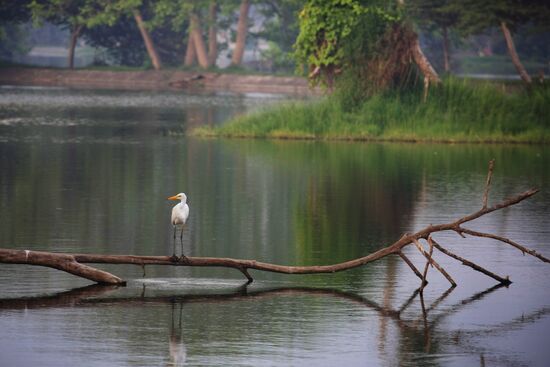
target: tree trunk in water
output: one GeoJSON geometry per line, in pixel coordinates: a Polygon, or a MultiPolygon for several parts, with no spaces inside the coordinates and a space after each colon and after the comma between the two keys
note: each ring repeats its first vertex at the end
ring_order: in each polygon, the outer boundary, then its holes
{"type": "Polygon", "coordinates": [[[197,56],[198,62],[201,67],[205,69],[208,68],[208,57],[206,51],[205,45],[202,36],[200,26],[200,22],[198,16],[195,14],[191,14],[191,20],[190,24],[191,28],[191,38],[192,38],[196,56],[197,56]]]}
{"type": "Polygon", "coordinates": [[[242,61],[246,43],[247,29],[247,23],[248,13],[250,5],[249,0],[242,0],[240,7],[238,24],[237,29],[237,35],[235,48],[232,56],[232,60],[231,64],[237,66],[235,65],[240,65],[242,61]]]}
{"type": "Polygon", "coordinates": [[[186,52],[184,62],[184,66],[188,67],[192,66],[196,58],[195,46],[194,45],[191,29],[191,26],[189,29],[189,34],[186,52]]]}
{"type": "Polygon", "coordinates": [[[504,35],[509,53],[512,61],[518,72],[521,78],[525,83],[530,84],[532,83],[532,80],[522,64],[516,51],[515,47],[510,30],[508,28],[505,22],[501,22],[501,29],[504,35]]]}
{"type": "Polygon", "coordinates": [[[208,46],[208,65],[211,66],[215,65],[217,58],[217,29],[216,25],[217,11],[217,6],[216,1],[212,1],[209,8],[209,23],[208,46]]]}
{"type": "Polygon", "coordinates": [[[82,29],[82,25],[78,25],[72,30],[70,40],[69,46],[68,63],[68,67],[71,69],[75,68],[74,67],[74,60],[75,50],[78,38],[80,33],[82,29]]]}
{"type": "Polygon", "coordinates": [[[443,46],[444,66],[444,70],[446,73],[450,73],[450,61],[449,48],[448,29],[445,25],[443,28],[443,46]]]}
{"type": "Polygon", "coordinates": [[[161,63],[160,59],[156,50],[152,39],[143,22],[142,16],[138,10],[134,10],[133,14],[143,39],[149,56],[155,70],[159,70],[161,67],[161,63]]]}

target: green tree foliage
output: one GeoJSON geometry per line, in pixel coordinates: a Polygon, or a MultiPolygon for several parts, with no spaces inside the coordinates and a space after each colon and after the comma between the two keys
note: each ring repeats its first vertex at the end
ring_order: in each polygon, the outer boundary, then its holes
{"type": "Polygon", "coordinates": [[[351,107],[361,100],[388,87],[402,86],[407,83],[412,72],[412,45],[417,38],[413,31],[404,23],[397,2],[348,0],[337,0],[331,1],[309,0],[300,13],[300,32],[295,45],[297,59],[302,69],[307,68],[310,79],[315,83],[323,82],[331,89],[337,75],[342,84],[338,91],[344,93],[343,100],[351,107]]]}
{"type": "Polygon", "coordinates": [[[113,11],[100,0],[32,0],[29,6],[31,10],[33,19],[35,23],[39,23],[45,20],[62,27],[71,30],[77,27],[92,27],[99,24],[112,24],[116,19],[118,14],[113,11]]]}
{"type": "Polygon", "coordinates": [[[465,35],[478,34],[489,28],[498,27],[501,22],[505,22],[512,31],[515,31],[521,26],[528,23],[534,23],[542,29],[550,29],[548,19],[550,19],[550,7],[546,0],[488,0],[484,1],[468,0],[449,0],[447,7],[448,11],[456,12],[459,16],[459,20],[457,24],[458,29],[465,35]]]}
{"type": "Polygon", "coordinates": [[[299,33],[298,14],[305,4],[306,0],[272,0],[270,1],[262,1],[258,7],[260,12],[265,18],[262,31],[250,34],[254,37],[262,38],[268,41],[268,50],[262,52],[262,57],[272,64],[271,71],[291,71],[296,68],[293,55],[294,52],[293,45],[299,33]]]}
{"type": "Polygon", "coordinates": [[[10,59],[14,56],[24,54],[29,51],[28,41],[26,35],[27,31],[25,28],[24,24],[30,20],[31,14],[28,5],[30,1],[26,0],[20,1],[0,1],[0,58],[5,59],[10,59]]]}
{"type": "Polygon", "coordinates": [[[155,16],[154,20],[155,24],[163,23],[170,24],[173,30],[182,34],[180,43],[186,46],[185,65],[191,67],[196,58],[203,69],[213,65],[217,57],[217,40],[215,36],[215,32],[217,25],[217,12],[218,8],[215,0],[199,0],[195,1],[185,0],[161,0],[156,2],[155,9],[155,16]],[[214,35],[213,39],[208,38],[210,26],[213,26],[212,34],[214,35]],[[208,49],[204,41],[207,37],[209,42],[208,49]],[[210,13],[212,4],[214,7],[214,14],[210,13]],[[210,19],[210,15],[214,18],[210,19]],[[207,52],[211,52],[210,56],[207,52]]]}
{"type": "MultiPolygon", "coordinates": [[[[127,15],[121,17],[112,25],[99,25],[95,27],[87,29],[83,32],[83,37],[91,46],[105,49],[109,61],[122,65],[139,67],[145,64],[147,57],[145,46],[134,19],[127,15]]],[[[98,60],[95,62],[106,62],[106,60],[98,60]]]]}
{"type": "Polygon", "coordinates": [[[200,11],[207,8],[209,1],[205,0],[192,1],[188,0],[160,0],[155,2],[154,9],[154,17],[151,23],[156,26],[169,22],[175,31],[187,31],[190,13],[193,11],[200,11]]]}
{"type": "MultiPolygon", "coordinates": [[[[149,63],[148,59],[147,52],[138,28],[134,19],[129,13],[121,15],[112,25],[105,24],[101,24],[91,28],[87,28],[83,33],[83,38],[92,46],[105,49],[109,60],[117,64],[140,67],[149,63]]],[[[175,66],[180,64],[183,58],[184,46],[183,39],[185,32],[184,30],[185,26],[179,31],[175,31],[172,27],[171,23],[154,20],[149,23],[152,30],[151,35],[157,47],[157,50],[164,64],[175,66]]],[[[141,9],[146,19],[154,19],[154,9],[142,7],[141,9]]]]}
{"type": "Polygon", "coordinates": [[[83,30],[105,23],[111,24],[115,22],[119,13],[111,10],[111,3],[106,0],[32,0],[29,6],[35,23],[40,23],[45,20],[68,30],[71,34],[69,48],[68,64],[69,68],[73,68],[74,64],[74,57],[77,41],[83,30]]]}
{"type": "Polygon", "coordinates": [[[407,14],[412,17],[416,24],[427,26],[435,26],[440,28],[447,27],[451,27],[455,26],[458,20],[458,14],[457,9],[449,6],[452,0],[407,0],[405,3],[407,14]]]}

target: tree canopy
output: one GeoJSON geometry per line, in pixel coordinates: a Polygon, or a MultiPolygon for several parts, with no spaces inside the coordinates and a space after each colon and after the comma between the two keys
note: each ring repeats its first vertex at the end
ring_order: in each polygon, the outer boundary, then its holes
{"type": "Polygon", "coordinates": [[[370,68],[367,64],[379,55],[382,51],[380,47],[381,42],[388,34],[401,17],[396,5],[390,5],[386,2],[378,1],[340,0],[329,2],[318,0],[311,0],[306,3],[299,16],[300,30],[295,46],[297,59],[301,64],[302,69],[307,69],[309,75],[314,82],[321,81],[332,87],[334,77],[342,72],[343,68],[348,69],[362,64],[361,69],[370,68]]]}
{"type": "Polygon", "coordinates": [[[333,88],[337,79],[360,80],[363,84],[358,88],[365,94],[391,86],[403,85],[415,80],[418,70],[432,82],[437,82],[437,75],[424,55],[418,39],[418,31],[431,33],[428,37],[424,34],[422,39],[441,40],[445,70],[450,71],[449,34],[460,34],[463,38],[489,31],[502,32],[501,40],[519,71],[522,67],[513,43],[518,31],[528,29],[536,36],[526,36],[524,31],[519,37],[518,50],[537,54],[538,59],[545,61],[545,47],[540,47],[532,40],[540,40],[540,30],[549,31],[550,6],[543,0],[492,0],[486,1],[464,0],[394,0],[232,0],[228,1],[200,0],[25,0],[16,2],[1,2],[0,7],[0,52],[5,53],[17,49],[18,30],[24,30],[19,26],[31,18],[36,22],[48,21],[70,31],[72,49],[78,37],[83,37],[89,45],[103,48],[109,54],[108,61],[133,66],[138,66],[150,63],[159,69],[162,64],[177,66],[182,64],[191,65],[196,59],[203,68],[213,66],[220,50],[230,49],[224,54],[238,65],[246,47],[250,48],[260,38],[264,43],[261,49],[256,49],[265,61],[266,69],[288,68],[295,63],[301,73],[309,76],[313,84],[321,83],[333,88]]]}

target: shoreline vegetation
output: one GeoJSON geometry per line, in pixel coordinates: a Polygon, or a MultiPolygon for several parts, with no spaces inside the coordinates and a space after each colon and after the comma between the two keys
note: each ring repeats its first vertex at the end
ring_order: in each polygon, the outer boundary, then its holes
{"type": "Polygon", "coordinates": [[[315,100],[283,103],[248,114],[239,116],[221,126],[213,127],[197,127],[189,133],[194,136],[211,137],[289,139],[414,142],[469,143],[520,143],[543,144],[550,143],[550,88],[546,85],[533,86],[527,89],[515,84],[508,85],[491,82],[476,82],[464,79],[447,78],[439,85],[432,86],[424,103],[421,88],[384,92],[374,95],[363,101],[355,102],[344,92],[338,91],[332,95],[315,100]]]}

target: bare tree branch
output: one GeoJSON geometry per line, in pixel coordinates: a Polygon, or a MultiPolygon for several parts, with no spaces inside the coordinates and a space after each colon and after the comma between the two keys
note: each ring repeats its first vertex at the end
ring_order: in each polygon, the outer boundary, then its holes
{"type": "MultiPolygon", "coordinates": [[[[427,281],[426,281],[429,268],[432,258],[433,251],[433,247],[431,244],[424,270],[422,275],[422,279],[421,290],[427,285],[427,281]]],[[[415,245],[417,244],[415,241],[415,245]]]]}
{"type": "MultiPolygon", "coordinates": [[[[452,287],[456,287],[456,283],[453,279],[436,261],[431,258],[431,254],[427,253],[417,239],[413,239],[413,242],[417,248],[424,256],[427,259],[428,263],[435,267],[447,280],[451,283],[452,287]]],[[[425,272],[423,276],[423,283],[424,285],[425,277],[426,273],[427,275],[427,270],[425,270],[425,272]]]]}
{"type": "Polygon", "coordinates": [[[405,256],[405,254],[400,251],[398,254],[413,271],[419,278],[427,283],[427,282],[423,277],[423,276],[410,260],[409,258],[405,256]]]}
{"type": "Polygon", "coordinates": [[[547,263],[550,262],[550,259],[549,259],[535,251],[527,248],[507,238],[492,234],[475,231],[461,227],[457,230],[460,232],[469,234],[473,236],[481,237],[490,238],[509,244],[523,252],[538,258],[542,261],[547,263]]]}
{"type": "Polygon", "coordinates": [[[440,251],[445,254],[463,263],[463,265],[468,266],[475,270],[484,274],[492,278],[505,285],[508,285],[512,283],[508,278],[509,277],[504,278],[497,275],[470,261],[463,258],[457,255],[446,249],[439,244],[434,240],[432,238],[433,246],[435,247],[440,251]]]}

